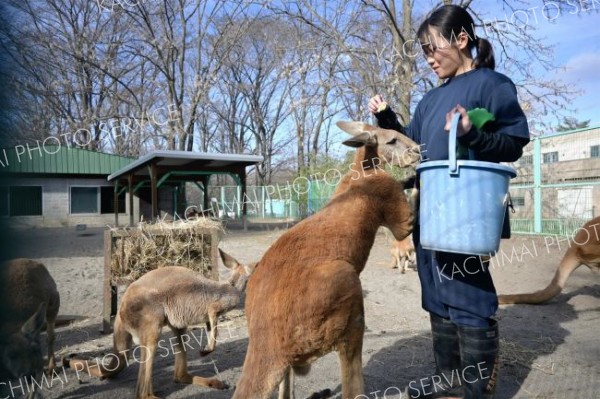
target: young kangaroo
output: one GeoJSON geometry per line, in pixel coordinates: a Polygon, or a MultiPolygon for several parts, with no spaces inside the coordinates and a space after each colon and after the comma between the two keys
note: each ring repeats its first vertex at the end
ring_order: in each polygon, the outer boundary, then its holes
{"type": "Polygon", "coordinates": [[[345,131],[356,136],[344,143],[359,148],[351,170],[342,179],[334,195],[321,211],[304,220],[283,234],[269,249],[258,263],[252,278],[249,282],[245,309],[249,332],[249,344],[241,375],[233,399],[267,399],[280,383],[280,398],[293,398],[293,373],[306,374],[313,361],[334,350],[338,352],[341,368],[343,399],[353,399],[364,394],[362,367],[362,346],[365,323],[362,290],[359,276],[365,265],[379,227],[383,225],[389,228],[397,240],[405,239],[412,231],[413,216],[401,185],[377,165],[383,162],[392,162],[404,166],[409,163],[418,161],[418,148],[415,143],[395,131],[381,129],[358,122],[337,123],[345,131]]]}
{"type": "Polygon", "coordinates": [[[124,368],[133,342],[141,346],[139,374],[136,389],[136,399],[155,398],[152,386],[152,365],[163,326],[168,325],[177,338],[178,350],[174,351],[175,357],[174,381],[178,383],[191,384],[220,389],[226,389],[227,385],[215,378],[205,378],[188,374],[185,345],[188,341],[181,338],[188,326],[206,322],[210,323],[210,335],[207,348],[200,354],[208,354],[214,350],[216,341],[218,316],[236,307],[245,289],[248,278],[252,271],[253,266],[245,267],[219,248],[221,258],[225,266],[232,270],[231,276],[227,282],[221,283],[210,280],[187,268],[178,266],[162,267],[148,272],[129,286],[124,294],[114,324],[114,354],[109,365],[91,363],[86,359],[69,358],[69,366],[79,371],[86,371],[91,375],[99,377],[113,377],[124,368]]]}
{"type": "Polygon", "coordinates": [[[498,300],[500,304],[515,304],[519,303],[538,304],[549,300],[557,296],[561,292],[564,287],[566,282],[573,271],[583,264],[587,266],[592,270],[597,272],[600,271],[600,217],[597,217],[587,222],[578,232],[570,244],[559,266],[552,281],[546,288],[532,293],[504,295],[499,295],[498,300]]]}
{"type": "Polygon", "coordinates": [[[55,282],[44,265],[29,259],[16,259],[0,263],[0,374],[5,374],[10,378],[19,378],[25,376],[39,378],[43,370],[43,356],[41,348],[40,335],[42,329],[46,326],[47,334],[48,372],[51,373],[55,366],[54,353],[54,326],[60,305],[60,297],[55,282]]]}

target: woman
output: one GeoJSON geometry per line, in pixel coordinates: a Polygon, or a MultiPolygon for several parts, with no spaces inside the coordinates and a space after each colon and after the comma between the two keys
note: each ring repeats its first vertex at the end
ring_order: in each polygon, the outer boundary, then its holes
{"type": "MultiPolygon", "coordinates": [[[[455,5],[446,5],[435,10],[419,27],[418,36],[428,64],[444,83],[428,92],[419,103],[408,126],[401,126],[395,114],[380,95],[370,98],[369,109],[376,117],[380,127],[398,130],[422,145],[423,161],[448,159],[448,132],[452,115],[457,111],[462,115],[457,134],[460,146],[470,153],[472,159],[494,162],[514,162],[522,155],[522,148],[530,141],[526,118],[518,102],[515,86],[509,78],[494,71],[495,63],[491,43],[475,36],[473,19],[465,9],[455,5]],[[485,108],[494,115],[494,120],[486,123],[480,130],[474,127],[466,110],[485,108]]],[[[417,220],[413,236],[417,255],[418,272],[422,288],[422,307],[430,313],[436,369],[436,375],[431,378],[434,397],[452,398],[493,398],[497,376],[498,326],[493,318],[498,306],[496,292],[490,273],[480,260],[472,256],[423,250],[419,242],[419,224],[417,220]]],[[[409,391],[414,398],[423,394],[409,386],[409,391]]]]}

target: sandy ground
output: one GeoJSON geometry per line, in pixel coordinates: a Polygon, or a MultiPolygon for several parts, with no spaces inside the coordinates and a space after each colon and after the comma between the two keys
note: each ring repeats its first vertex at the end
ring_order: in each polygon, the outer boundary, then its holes
{"type": "MultiPolygon", "coordinates": [[[[502,307],[498,313],[501,332],[501,369],[497,398],[597,398],[600,390],[600,346],[596,328],[600,327],[600,277],[583,266],[573,274],[564,292],[557,298],[542,306],[523,305],[502,307]]],[[[367,331],[364,338],[363,363],[367,398],[409,398],[405,391],[409,385],[418,386],[420,379],[432,375],[434,368],[428,316],[420,307],[420,288],[416,272],[410,271],[404,275],[388,267],[390,260],[385,234],[381,233],[377,238],[366,267],[361,276],[364,292],[367,331]]],[[[111,349],[112,336],[99,334],[102,308],[102,228],[78,232],[73,229],[37,229],[11,233],[0,238],[11,245],[3,257],[25,256],[39,260],[47,266],[57,283],[61,296],[61,314],[81,316],[85,318],[57,330],[56,357],[73,352],[103,355],[111,349]]],[[[496,257],[493,272],[498,292],[507,293],[529,291],[543,287],[550,281],[565,249],[549,244],[554,238],[516,236],[502,243],[503,256],[496,257]]],[[[190,372],[204,376],[216,375],[233,387],[239,377],[247,345],[247,331],[241,309],[222,317],[219,343],[214,353],[201,358],[198,351],[207,341],[203,329],[192,329],[190,345],[195,349],[188,354],[190,372]]],[[[134,363],[114,379],[103,381],[60,368],[54,376],[42,384],[45,398],[133,398],[138,366],[134,363]]],[[[174,347],[169,347],[170,331],[163,330],[164,348],[157,355],[154,370],[155,394],[165,398],[231,398],[233,390],[216,391],[205,388],[175,384],[172,380],[174,347]]],[[[231,231],[224,238],[220,246],[243,262],[256,261],[283,231],[231,231]]],[[[340,397],[339,370],[336,354],[330,354],[314,363],[310,375],[296,378],[296,393],[298,398],[308,397],[314,391],[330,388],[340,397]]],[[[22,389],[16,381],[8,397],[19,397],[22,389]]],[[[221,275],[226,278],[225,268],[221,267],[221,275]]]]}

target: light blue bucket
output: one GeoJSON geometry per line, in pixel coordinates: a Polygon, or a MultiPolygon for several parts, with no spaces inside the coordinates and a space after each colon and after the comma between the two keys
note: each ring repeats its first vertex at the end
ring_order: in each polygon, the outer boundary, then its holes
{"type": "Polygon", "coordinates": [[[420,241],[423,248],[439,251],[479,255],[489,255],[495,253],[499,247],[504,218],[507,204],[509,180],[517,175],[515,170],[510,167],[489,162],[456,159],[456,135],[460,114],[456,113],[453,117],[449,137],[449,160],[424,162],[416,168],[420,184],[420,241]]]}

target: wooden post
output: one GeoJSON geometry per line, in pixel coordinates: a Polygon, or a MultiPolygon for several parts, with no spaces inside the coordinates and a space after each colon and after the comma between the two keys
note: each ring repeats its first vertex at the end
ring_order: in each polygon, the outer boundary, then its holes
{"type": "Polygon", "coordinates": [[[112,332],[112,316],[116,315],[117,300],[116,295],[116,287],[111,284],[111,270],[112,248],[112,233],[110,229],[104,231],[104,268],[103,291],[103,311],[102,328],[101,333],[108,334],[112,332]]]}
{"type": "Polygon", "coordinates": [[[129,210],[129,226],[133,227],[134,225],[134,207],[133,194],[134,196],[133,189],[133,173],[130,173],[127,178],[128,182],[129,210]]]}
{"type": "Polygon", "coordinates": [[[118,179],[115,179],[114,184],[113,207],[114,206],[115,226],[116,227],[118,227],[118,194],[119,188],[118,183],[118,179]]]}
{"type": "Polygon", "coordinates": [[[218,238],[219,232],[215,229],[210,229],[205,232],[210,234],[211,246],[211,253],[212,271],[211,269],[212,275],[212,279],[215,281],[219,281],[219,265],[218,260],[219,262],[218,245],[218,238]]]}
{"type": "Polygon", "coordinates": [[[160,216],[158,212],[158,204],[157,181],[157,167],[154,163],[149,166],[150,170],[151,185],[151,189],[152,221],[156,221],[156,218],[160,216]]]}
{"type": "Polygon", "coordinates": [[[246,189],[247,191],[246,182],[246,172],[244,167],[242,167],[239,173],[241,188],[241,197],[240,199],[242,203],[242,219],[243,227],[244,231],[247,231],[247,205],[246,200],[247,196],[246,189]]]}
{"type": "MultiPolygon", "coordinates": [[[[210,207],[210,203],[209,192],[208,193],[209,187],[210,175],[206,175],[201,177],[201,179],[203,187],[203,211],[207,211],[210,207]]],[[[217,216],[219,215],[214,215],[217,216]]]]}

